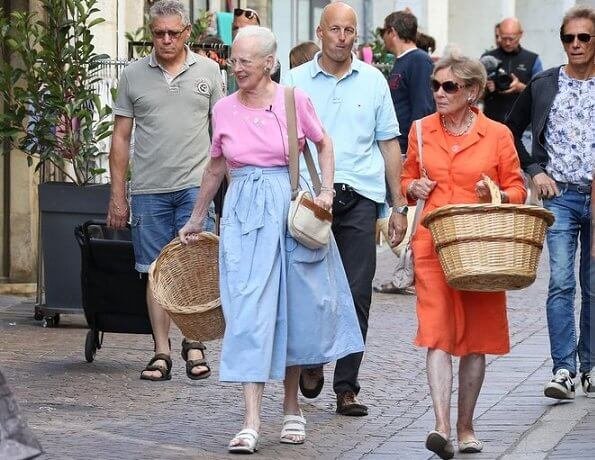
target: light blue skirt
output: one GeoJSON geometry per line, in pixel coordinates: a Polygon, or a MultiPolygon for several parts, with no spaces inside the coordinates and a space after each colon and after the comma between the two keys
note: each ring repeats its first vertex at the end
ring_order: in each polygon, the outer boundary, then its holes
{"type": "Polygon", "coordinates": [[[336,360],[349,354],[363,351],[364,346],[348,283],[334,238],[326,248],[311,250],[296,242],[287,231],[287,218],[290,200],[289,174],[286,167],[263,168],[248,166],[231,171],[231,183],[226,195],[221,226],[220,252],[219,256],[221,297],[226,326],[221,355],[220,380],[232,382],[264,382],[284,379],[286,366],[320,364],[336,360]]]}

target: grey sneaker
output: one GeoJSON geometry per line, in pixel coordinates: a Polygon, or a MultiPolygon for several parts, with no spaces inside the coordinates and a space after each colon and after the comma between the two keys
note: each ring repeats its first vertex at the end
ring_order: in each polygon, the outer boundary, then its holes
{"type": "Polygon", "coordinates": [[[544,390],[544,395],[551,398],[563,400],[568,399],[575,399],[575,385],[570,373],[567,369],[559,369],[554,376],[553,379],[546,384],[544,390]]]}
{"type": "Polygon", "coordinates": [[[595,383],[592,379],[592,375],[595,369],[594,367],[590,372],[582,373],[581,378],[581,383],[585,396],[589,398],[595,398],[595,383]]]}

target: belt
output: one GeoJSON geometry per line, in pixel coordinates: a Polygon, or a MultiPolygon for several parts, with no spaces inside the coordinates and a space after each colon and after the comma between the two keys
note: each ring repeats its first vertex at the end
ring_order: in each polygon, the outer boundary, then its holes
{"type": "Polygon", "coordinates": [[[560,188],[564,188],[562,189],[573,191],[583,194],[590,194],[591,192],[591,185],[589,184],[577,184],[561,182],[556,182],[559,187],[560,188]]]}

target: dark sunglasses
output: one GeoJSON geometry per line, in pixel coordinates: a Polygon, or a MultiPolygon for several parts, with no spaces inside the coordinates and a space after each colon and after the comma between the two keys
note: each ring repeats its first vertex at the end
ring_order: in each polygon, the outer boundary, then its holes
{"type": "Polygon", "coordinates": [[[595,37],[595,35],[591,35],[588,33],[580,33],[578,34],[561,34],[560,37],[561,41],[566,44],[569,44],[574,42],[575,38],[578,38],[579,42],[587,43],[592,39],[590,38],[595,37]]]}
{"type": "Polygon", "coordinates": [[[463,87],[457,83],[453,81],[448,80],[441,83],[433,78],[430,83],[433,91],[438,92],[441,87],[447,94],[453,94],[459,91],[463,87]]]}
{"type": "Polygon", "coordinates": [[[256,20],[260,25],[260,20],[258,14],[254,10],[238,8],[234,8],[234,16],[238,17],[243,15],[245,17],[249,20],[256,19],[256,20]]]}
{"type": "Polygon", "coordinates": [[[183,32],[187,30],[188,26],[178,31],[170,30],[156,30],[152,31],[152,35],[157,38],[161,39],[165,37],[165,35],[169,35],[170,38],[174,39],[178,39],[181,35],[183,32]]]}

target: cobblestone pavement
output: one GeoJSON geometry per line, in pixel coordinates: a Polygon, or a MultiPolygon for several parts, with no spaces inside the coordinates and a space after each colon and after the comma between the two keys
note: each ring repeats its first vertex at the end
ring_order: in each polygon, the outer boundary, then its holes
{"type": "MultiPolygon", "coordinates": [[[[241,386],[218,383],[218,342],[208,343],[208,356],[213,366],[213,377],[202,381],[192,381],[186,378],[179,353],[181,336],[177,330],[173,335],[173,379],[168,382],[140,381],[139,371],[153,354],[150,335],[106,334],[103,346],[92,363],[86,363],[84,357],[85,324],[82,315],[63,316],[59,328],[44,328],[32,318],[33,302],[15,297],[0,297],[0,366],[14,392],[29,423],[47,452],[42,459],[159,459],[230,458],[225,449],[228,441],[241,425],[241,386]]],[[[411,345],[416,326],[413,296],[378,294],[374,296],[367,350],[361,372],[361,401],[370,406],[370,416],[361,418],[340,417],[334,413],[335,402],[331,384],[332,365],[325,367],[327,382],[321,395],[315,400],[302,400],[304,414],[308,421],[308,438],[303,446],[281,445],[278,441],[281,422],[282,384],[268,384],[265,390],[259,458],[426,459],[431,457],[423,445],[426,433],[433,428],[433,416],[425,376],[425,352],[411,345]]],[[[549,347],[544,310],[547,271],[543,258],[539,278],[532,287],[509,294],[509,314],[512,352],[504,357],[489,357],[486,379],[476,412],[476,432],[485,442],[484,453],[475,455],[456,454],[458,458],[487,459],[595,458],[595,399],[586,399],[579,388],[574,402],[561,403],[542,397],[542,385],[550,377],[549,347]]],[[[381,248],[378,260],[377,281],[385,281],[391,272],[392,253],[381,248]]]]}

